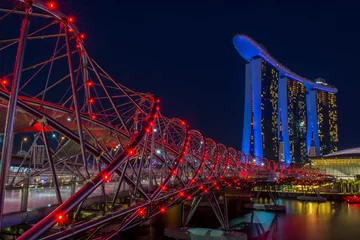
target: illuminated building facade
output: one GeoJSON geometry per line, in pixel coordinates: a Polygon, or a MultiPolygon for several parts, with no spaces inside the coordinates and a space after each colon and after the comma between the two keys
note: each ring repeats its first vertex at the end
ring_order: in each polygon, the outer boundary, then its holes
{"type": "MultiPolygon", "coordinates": [[[[320,155],[324,155],[338,151],[338,133],[336,96],[332,93],[321,91],[316,92],[317,113],[319,128],[319,133],[318,131],[320,142],[320,155]]],[[[316,79],[317,82],[325,82],[325,79],[316,79]]]]}
{"type": "Polygon", "coordinates": [[[287,91],[288,111],[287,109],[288,117],[288,131],[289,135],[291,160],[293,162],[305,162],[307,158],[306,137],[306,89],[303,83],[296,81],[292,79],[288,78],[287,85],[287,91]]]}
{"type": "Polygon", "coordinates": [[[338,150],[337,149],[338,135],[336,101],[335,93],[337,89],[329,85],[323,80],[313,81],[302,77],[291,71],[276,60],[260,45],[250,38],[243,35],[239,35],[234,38],[235,47],[242,57],[248,61],[246,65],[244,123],[243,131],[242,148],[243,153],[269,159],[278,159],[287,163],[304,163],[310,154],[317,156],[338,150]]]}
{"type": "Polygon", "coordinates": [[[312,167],[318,168],[326,171],[326,174],[331,175],[337,178],[344,179],[360,180],[360,148],[351,148],[353,149],[348,149],[324,155],[320,157],[315,157],[311,158],[311,163],[312,167]]]}

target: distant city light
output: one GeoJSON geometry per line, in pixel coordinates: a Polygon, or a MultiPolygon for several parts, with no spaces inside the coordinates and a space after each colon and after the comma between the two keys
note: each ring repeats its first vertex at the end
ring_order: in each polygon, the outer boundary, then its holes
{"type": "Polygon", "coordinates": [[[157,132],[157,129],[155,128],[154,127],[153,132],[157,132]]]}
{"type": "Polygon", "coordinates": [[[161,152],[160,148],[159,150],[158,148],[156,151],[157,154],[160,154],[161,152]]]}
{"type": "Polygon", "coordinates": [[[71,117],[67,117],[67,121],[71,122],[70,121],[73,119],[71,117]]]}
{"type": "Polygon", "coordinates": [[[52,135],[53,138],[56,138],[56,134],[54,132],[52,135]]]}

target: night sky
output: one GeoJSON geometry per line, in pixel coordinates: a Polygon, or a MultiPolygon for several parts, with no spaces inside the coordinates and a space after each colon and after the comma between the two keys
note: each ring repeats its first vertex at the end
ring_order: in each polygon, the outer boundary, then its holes
{"type": "Polygon", "coordinates": [[[222,4],[223,1],[210,1],[206,4],[187,4],[182,1],[178,4],[169,2],[141,4],[140,2],[129,4],[114,0],[100,1],[78,0],[76,1],[62,1],[57,4],[65,12],[75,14],[77,26],[87,35],[86,45],[91,55],[118,81],[134,90],[156,93],[162,99],[162,112],[169,117],[177,117],[185,119],[192,128],[201,130],[204,136],[240,150],[242,131],[244,94],[245,62],[232,45],[232,38],[239,33],[248,35],[266,47],[272,56],[298,74],[311,79],[322,77],[337,88],[340,149],[360,146],[360,78],[360,63],[359,59],[360,47],[360,31],[358,25],[358,12],[356,7],[326,3],[285,3],[276,3],[272,1],[238,1],[242,4],[222,4]]]}

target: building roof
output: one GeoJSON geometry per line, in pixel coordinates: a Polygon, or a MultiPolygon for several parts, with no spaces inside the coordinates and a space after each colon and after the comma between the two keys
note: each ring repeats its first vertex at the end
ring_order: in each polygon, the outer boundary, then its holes
{"type": "Polygon", "coordinates": [[[238,35],[233,38],[233,43],[235,47],[240,54],[245,60],[250,61],[256,57],[260,57],[264,59],[279,71],[282,75],[303,83],[305,85],[312,87],[316,89],[321,90],[328,92],[336,93],[337,89],[321,81],[314,81],[301,76],[287,68],[270,55],[264,46],[261,45],[251,38],[245,35],[238,35]]]}
{"type": "Polygon", "coordinates": [[[325,155],[322,157],[327,158],[339,157],[346,156],[360,156],[360,147],[355,148],[347,149],[339,151],[325,155]]]}

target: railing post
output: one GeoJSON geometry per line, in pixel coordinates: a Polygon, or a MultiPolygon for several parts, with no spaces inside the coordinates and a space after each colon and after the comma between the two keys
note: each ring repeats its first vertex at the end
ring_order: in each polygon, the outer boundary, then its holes
{"type": "Polygon", "coordinates": [[[72,177],[71,186],[71,196],[73,196],[75,194],[76,190],[76,176],[74,176],[72,177]]]}
{"type": "Polygon", "coordinates": [[[28,201],[29,189],[29,180],[28,176],[26,176],[23,183],[24,185],[21,191],[22,191],[21,203],[20,212],[27,212],[28,201]]]}

